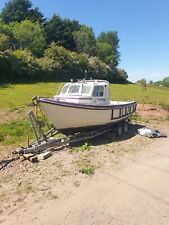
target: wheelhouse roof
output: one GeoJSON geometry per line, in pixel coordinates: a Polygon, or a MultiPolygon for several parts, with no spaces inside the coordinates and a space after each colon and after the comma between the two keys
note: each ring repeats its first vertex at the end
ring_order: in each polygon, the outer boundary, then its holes
{"type": "Polygon", "coordinates": [[[69,82],[64,84],[67,85],[72,85],[70,84],[75,85],[82,84],[97,85],[106,85],[104,84],[109,85],[109,82],[105,80],[79,80],[75,82],[69,82]]]}

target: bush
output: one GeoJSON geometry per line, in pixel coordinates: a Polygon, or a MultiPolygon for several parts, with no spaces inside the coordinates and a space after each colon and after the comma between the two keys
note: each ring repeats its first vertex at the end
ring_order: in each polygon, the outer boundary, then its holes
{"type": "Polygon", "coordinates": [[[36,60],[40,68],[41,72],[41,79],[44,81],[55,81],[59,80],[59,74],[61,70],[61,65],[56,61],[46,56],[42,58],[36,60]]]}
{"type": "Polygon", "coordinates": [[[13,57],[8,53],[4,52],[0,52],[0,72],[1,70],[0,82],[6,82],[12,80],[13,80],[13,79],[15,75],[14,76],[14,72],[13,70],[14,66],[17,66],[17,61],[15,57],[13,57]]]}
{"type": "Polygon", "coordinates": [[[102,61],[97,57],[90,57],[89,60],[89,71],[88,69],[89,75],[90,77],[98,79],[108,79],[110,75],[111,71],[111,69],[107,64],[102,61]]]}
{"type": "Polygon", "coordinates": [[[16,72],[20,80],[29,81],[37,81],[41,80],[41,69],[36,60],[35,56],[33,56],[31,52],[29,50],[25,49],[26,50],[17,50],[13,52],[12,51],[12,55],[18,60],[18,63],[19,67],[16,72]]]}
{"type": "Polygon", "coordinates": [[[10,46],[10,41],[9,37],[5,34],[4,33],[0,33],[0,51],[4,51],[8,49],[10,46]]]}
{"type": "Polygon", "coordinates": [[[97,57],[90,57],[85,54],[74,52],[69,51],[63,47],[59,46],[55,43],[52,43],[45,51],[45,55],[41,58],[37,58],[27,49],[11,51],[0,52],[0,68],[1,74],[0,81],[4,83],[5,82],[27,82],[50,81],[68,81],[71,79],[81,79],[85,78],[90,79],[90,77],[97,79],[105,79],[111,82],[118,83],[122,83],[126,82],[127,77],[127,73],[123,70],[112,69],[111,67],[102,61],[97,57]]]}
{"type": "MultiPolygon", "coordinates": [[[[84,72],[88,67],[88,61],[87,57],[81,54],[75,53],[77,52],[72,52],[68,50],[61,46],[59,46],[55,43],[52,43],[49,47],[45,52],[45,57],[51,62],[50,69],[51,73],[54,73],[57,78],[57,80],[63,81],[73,79],[84,78],[84,72]]],[[[42,59],[39,61],[43,61],[42,59]]]]}
{"type": "Polygon", "coordinates": [[[36,63],[36,58],[32,56],[32,54],[27,50],[17,50],[12,52],[10,51],[2,53],[1,51],[0,56],[0,69],[2,76],[1,74],[0,81],[1,83],[8,82],[30,82],[34,81],[41,80],[41,70],[37,62],[36,63]]]}

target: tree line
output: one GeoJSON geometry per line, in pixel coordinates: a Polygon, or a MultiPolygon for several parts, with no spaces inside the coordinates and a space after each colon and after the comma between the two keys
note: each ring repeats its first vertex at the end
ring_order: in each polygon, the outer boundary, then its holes
{"type": "Polygon", "coordinates": [[[58,15],[54,14],[51,19],[46,19],[37,7],[33,7],[30,0],[9,0],[5,5],[0,14],[0,82],[23,82],[46,81],[66,81],[71,79],[88,78],[92,77],[93,78],[106,79],[112,82],[121,83],[125,83],[128,77],[127,72],[122,69],[118,69],[118,65],[120,60],[119,47],[119,40],[118,33],[115,31],[101,32],[98,37],[96,37],[92,28],[85,25],[81,24],[76,20],[71,20],[66,18],[62,18],[58,15]]]}
{"type": "Polygon", "coordinates": [[[166,77],[161,80],[154,82],[154,85],[160,86],[169,87],[169,77],[166,77]]]}
{"type": "Polygon", "coordinates": [[[146,89],[147,85],[156,86],[160,86],[169,87],[169,77],[166,77],[161,80],[153,82],[151,79],[148,83],[145,78],[139,79],[141,80],[136,81],[136,84],[140,85],[144,88],[142,89],[146,89]]]}

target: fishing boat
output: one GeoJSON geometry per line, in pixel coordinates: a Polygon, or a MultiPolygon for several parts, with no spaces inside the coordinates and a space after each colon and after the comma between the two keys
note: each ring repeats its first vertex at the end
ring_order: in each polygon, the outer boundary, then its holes
{"type": "Polygon", "coordinates": [[[75,129],[88,128],[102,126],[111,126],[117,123],[124,121],[136,111],[136,103],[134,100],[130,101],[110,101],[109,96],[109,82],[105,80],[78,80],[80,81],[65,83],[59,94],[54,96],[53,98],[37,97],[36,101],[53,125],[58,131],[62,132],[75,129]]]}

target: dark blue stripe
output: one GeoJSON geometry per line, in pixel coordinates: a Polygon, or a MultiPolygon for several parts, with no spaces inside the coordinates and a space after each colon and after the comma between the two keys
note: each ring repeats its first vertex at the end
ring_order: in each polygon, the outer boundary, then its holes
{"type": "Polygon", "coordinates": [[[38,98],[37,101],[39,102],[46,103],[54,105],[69,107],[84,109],[95,110],[108,110],[124,108],[124,107],[136,105],[136,102],[134,102],[126,104],[113,105],[109,105],[101,106],[97,105],[81,104],[76,103],[62,102],[52,99],[46,98],[38,98]]]}

